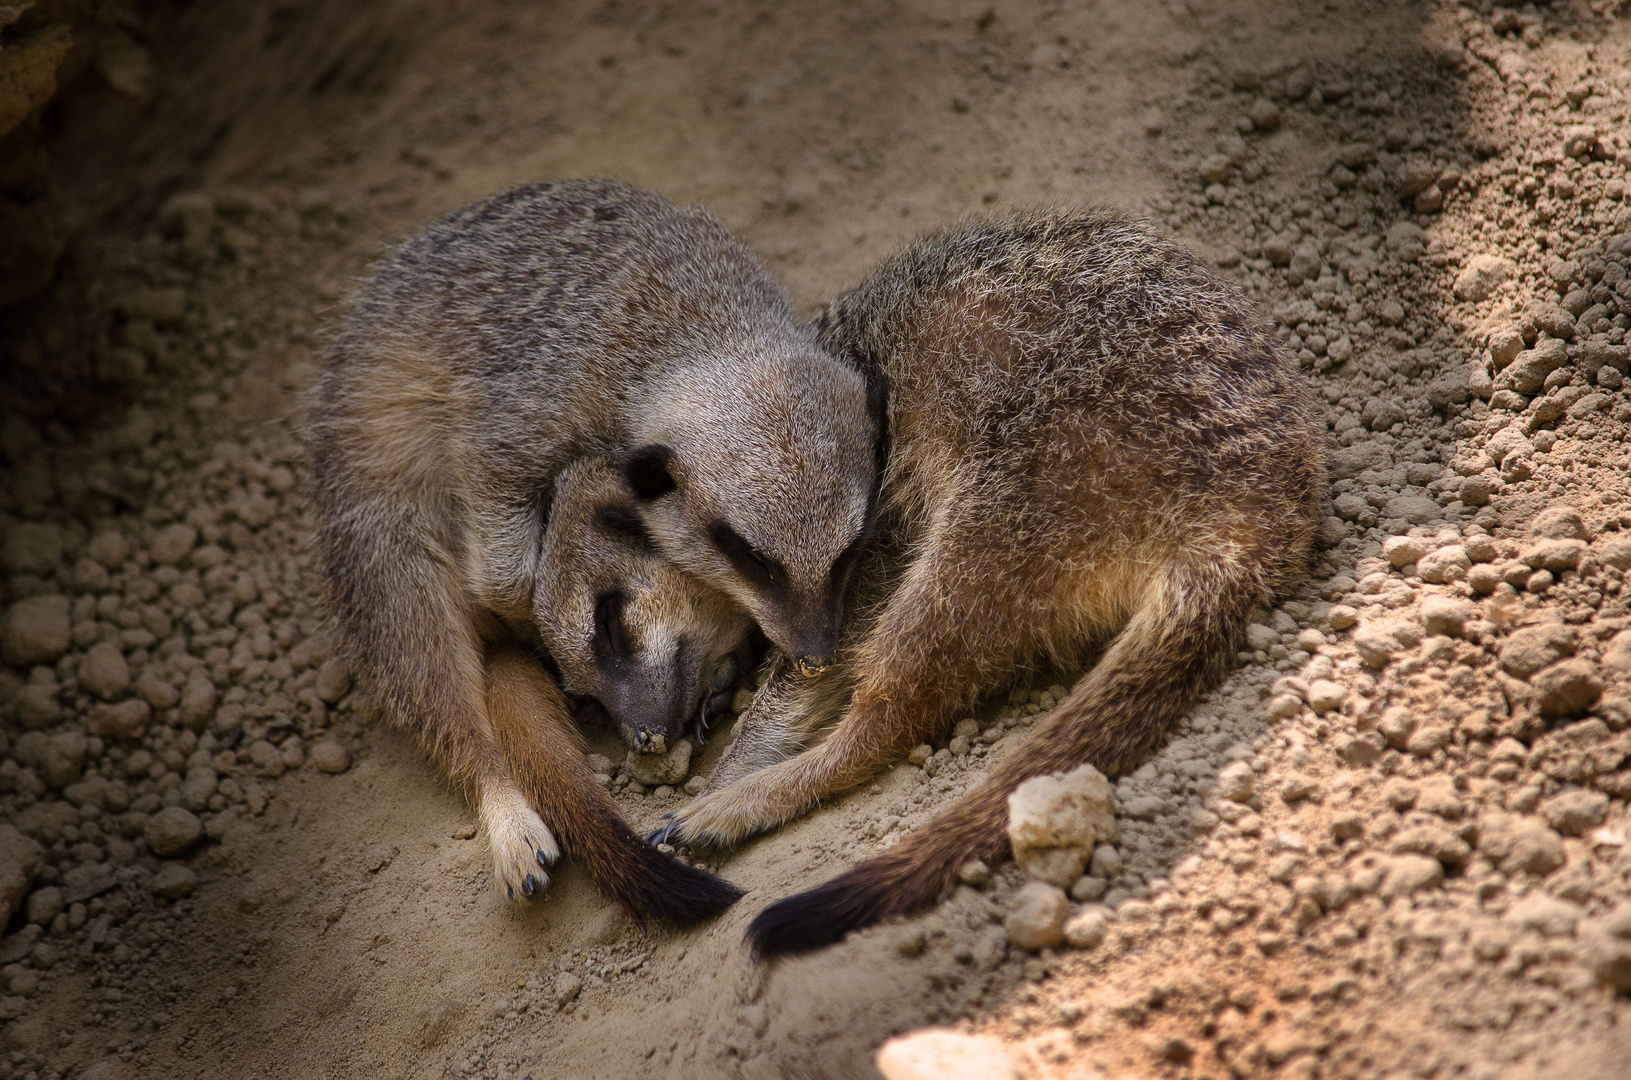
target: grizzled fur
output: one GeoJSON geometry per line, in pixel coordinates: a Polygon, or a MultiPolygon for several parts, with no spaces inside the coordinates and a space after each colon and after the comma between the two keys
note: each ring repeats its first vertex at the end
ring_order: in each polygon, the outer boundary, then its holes
{"type": "Polygon", "coordinates": [[[542,542],[554,480],[570,461],[589,455],[617,455],[640,501],[639,517],[664,555],[752,612],[772,639],[795,655],[822,661],[831,654],[840,610],[833,565],[862,529],[875,472],[876,429],[861,376],[825,352],[795,319],[787,296],[716,220],[640,190],[608,181],[571,181],[514,188],[447,216],[382,260],[353,302],[332,344],[313,405],[310,434],[320,559],[341,648],[396,718],[418,729],[449,773],[469,786],[489,827],[502,880],[513,892],[532,892],[536,867],[554,857],[555,842],[519,793],[484,704],[483,650],[530,624],[542,542]],[[750,560],[773,560],[780,573],[768,588],[750,560]]]}
{"type": "Polygon", "coordinates": [[[881,529],[905,555],[893,585],[853,622],[842,665],[811,681],[782,672],[743,718],[740,746],[717,768],[709,790],[677,814],[669,833],[680,842],[731,845],[807,811],[821,799],[853,786],[918,743],[941,740],[975,699],[1044,665],[1073,664],[1102,648],[1102,656],[1061,703],[969,794],[907,840],[824,885],[767,908],[749,930],[760,955],[818,947],[866,924],[934,902],[966,862],[1006,856],[1006,796],[1029,777],[1090,762],[1112,777],[1135,765],[1205,690],[1220,681],[1243,634],[1248,613],[1303,575],[1325,487],[1321,426],[1300,375],[1246,299],[1177,245],[1112,212],[1040,212],[953,227],[907,246],[815,320],[823,345],[887,381],[889,454],[881,529]],[[841,716],[824,741],[791,757],[811,733],[841,716]]]}

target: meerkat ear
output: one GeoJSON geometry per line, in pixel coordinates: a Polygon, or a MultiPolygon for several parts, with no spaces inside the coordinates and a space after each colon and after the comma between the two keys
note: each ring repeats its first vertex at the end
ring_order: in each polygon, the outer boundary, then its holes
{"type": "Polygon", "coordinates": [[[669,447],[659,444],[650,444],[633,449],[622,461],[622,471],[629,488],[638,499],[649,502],[677,489],[677,484],[670,470],[670,463],[674,453],[669,447]]]}

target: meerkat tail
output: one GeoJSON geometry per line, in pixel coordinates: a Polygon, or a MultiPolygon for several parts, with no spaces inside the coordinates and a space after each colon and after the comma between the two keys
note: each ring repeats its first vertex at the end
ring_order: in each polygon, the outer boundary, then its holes
{"type": "Polygon", "coordinates": [[[941,899],[963,865],[977,859],[993,864],[1008,855],[1008,797],[1024,780],[1089,762],[1113,778],[1138,762],[1203,692],[1220,681],[1242,633],[1248,610],[1265,592],[1257,582],[1213,568],[1182,567],[1169,572],[1096,665],[1048,717],[971,792],[904,841],[815,888],[772,904],[753,920],[746,936],[760,959],[819,948],[891,916],[907,914],[941,899]]]}
{"type": "Polygon", "coordinates": [[[497,649],[488,659],[488,710],[501,752],[520,787],[568,857],[580,860],[597,886],[620,902],[643,927],[648,919],[683,927],[717,916],[742,896],[742,891],[730,883],[662,854],[635,834],[622,819],[612,798],[597,784],[585,758],[582,737],[571,720],[564,696],[535,659],[515,647],[497,649]]]}

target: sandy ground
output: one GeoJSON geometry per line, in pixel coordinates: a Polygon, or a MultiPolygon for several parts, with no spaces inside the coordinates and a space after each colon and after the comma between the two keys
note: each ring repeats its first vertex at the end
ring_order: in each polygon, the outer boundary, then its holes
{"type": "MultiPolygon", "coordinates": [[[[884,1038],[933,1024],[994,1036],[1023,1076],[1613,1077],[1631,1057],[1612,959],[1623,953],[1630,662],[1620,578],[1627,503],[1621,248],[1630,38],[1604,3],[1531,8],[1353,3],[638,5],[613,2],[520,10],[398,3],[145,6],[129,32],[152,53],[156,95],[144,104],[88,71],[53,104],[43,131],[53,193],[80,227],[51,292],[3,315],[6,632],[30,635],[43,608],[69,612],[65,644],[8,657],[0,841],[26,876],[0,952],[0,1074],[11,1076],[867,1077],[884,1038]],[[1149,765],[1119,784],[1122,842],[1075,895],[1105,920],[1095,945],[1030,953],[1008,945],[1004,909],[1022,878],[1011,865],[924,916],[767,969],[747,957],[740,933],[760,907],[889,844],[949,801],[1048,704],[1049,675],[981,717],[992,746],[909,766],[709,866],[751,891],[726,917],[696,933],[640,932],[570,866],[525,910],[499,899],[473,816],[402,733],[381,727],[327,659],[306,553],[298,403],[335,304],[381,248],[436,215],[513,181],[610,174],[710,208],[746,239],[810,310],[906,238],[939,222],[1016,204],[1102,202],[1143,212],[1223,267],[1272,313],[1329,408],[1335,498],[1308,586],[1262,617],[1240,668],[1149,765]],[[204,835],[172,837],[159,821],[184,808],[204,835]]],[[[623,786],[619,804],[645,828],[684,796],[623,786]]]]}

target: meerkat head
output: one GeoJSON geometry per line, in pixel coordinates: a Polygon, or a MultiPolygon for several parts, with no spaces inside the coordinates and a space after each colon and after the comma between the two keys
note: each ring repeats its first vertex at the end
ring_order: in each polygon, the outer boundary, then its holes
{"type": "Polygon", "coordinates": [[[557,481],[545,534],[533,604],[533,618],[569,692],[597,699],[617,723],[626,744],[640,752],[665,752],[696,722],[700,731],[710,716],[721,711],[729,691],[750,662],[751,619],[729,599],[683,572],[660,554],[637,513],[616,469],[608,459],[588,458],[570,465],[557,481]]]}
{"type": "Polygon", "coordinates": [[[728,595],[753,615],[766,636],[807,672],[827,666],[837,651],[846,579],[870,530],[875,496],[882,407],[860,374],[809,344],[804,350],[732,359],[700,367],[662,387],[663,398],[647,402],[631,448],[618,462],[643,520],[658,546],[673,562],[728,595]]]}

